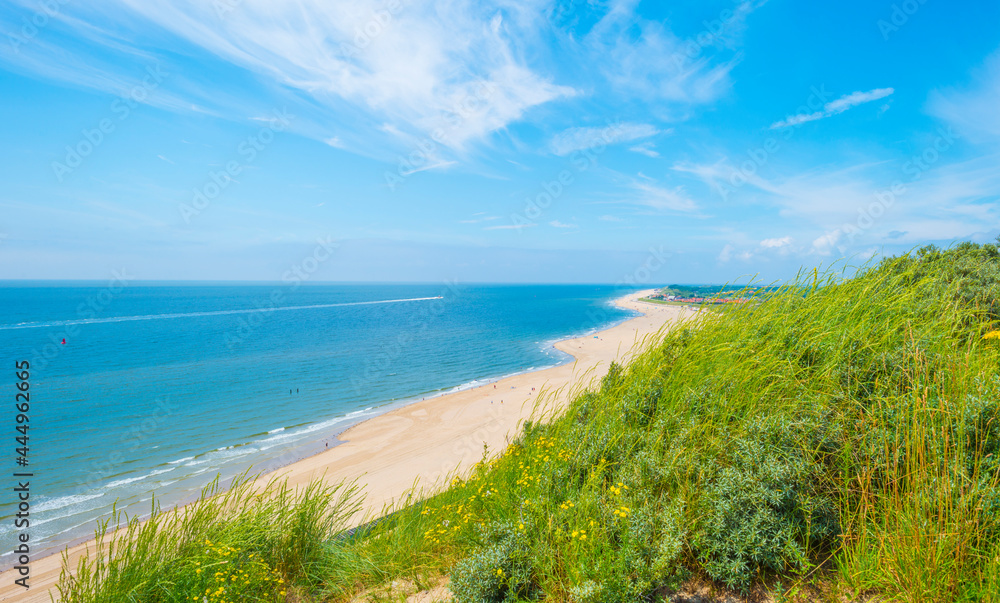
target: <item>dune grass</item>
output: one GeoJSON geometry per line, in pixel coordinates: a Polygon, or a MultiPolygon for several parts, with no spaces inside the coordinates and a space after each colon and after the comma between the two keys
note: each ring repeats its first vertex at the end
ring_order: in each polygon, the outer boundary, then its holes
{"type": "Polygon", "coordinates": [[[343,529],[345,522],[359,509],[355,488],[351,485],[328,485],[317,482],[297,491],[274,479],[258,489],[246,473],[234,479],[228,488],[222,488],[217,479],[204,489],[198,502],[164,512],[154,506],[150,517],[142,519],[117,513],[103,523],[98,530],[94,554],[83,557],[71,573],[67,558],[57,588],[60,600],[69,603],[198,602],[221,603],[247,601],[284,602],[292,585],[308,589],[319,584],[316,569],[326,555],[326,543],[343,529]]]}
{"type": "MultiPolygon", "coordinates": [[[[296,587],[296,601],[345,601],[402,580],[420,587],[448,575],[456,600],[469,603],[529,600],[612,602],[667,600],[687,583],[708,583],[721,592],[766,594],[775,600],[810,600],[993,601],[1000,590],[1000,340],[998,335],[1000,259],[996,246],[965,244],[945,252],[931,247],[872,266],[851,280],[814,270],[756,303],[702,315],[665,335],[625,368],[614,364],[597,389],[577,395],[566,409],[529,424],[506,451],[485,451],[482,462],[441,491],[365,530],[333,538],[335,522],[352,499],[316,485],[312,493],[276,507],[246,501],[247,519],[208,498],[204,509],[134,532],[111,564],[92,562],[64,585],[69,601],[181,601],[163,595],[188,575],[205,539],[256,552],[265,565],[258,575],[275,575],[296,587]],[[298,505],[307,508],[293,537],[284,518],[298,505]]],[[[272,584],[262,582],[262,597],[229,600],[285,601],[272,584]]]]}

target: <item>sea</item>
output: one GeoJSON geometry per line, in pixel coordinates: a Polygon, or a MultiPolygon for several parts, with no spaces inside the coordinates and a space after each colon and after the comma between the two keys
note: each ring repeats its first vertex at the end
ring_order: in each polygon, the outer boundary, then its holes
{"type": "Polygon", "coordinates": [[[570,357],[552,347],[556,341],[606,328],[633,316],[610,301],[630,291],[610,286],[570,285],[219,283],[145,283],[111,282],[0,282],[0,395],[7,398],[0,422],[6,449],[0,456],[0,492],[0,570],[14,566],[18,535],[29,533],[33,558],[93,535],[98,521],[109,517],[114,508],[142,517],[156,504],[164,508],[192,500],[217,476],[224,482],[243,471],[269,471],[337,445],[337,435],[354,424],[404,404],[567,362],[570,357]],[[18,409],[20,388],[27,388],[28,405],[18,409]]]}

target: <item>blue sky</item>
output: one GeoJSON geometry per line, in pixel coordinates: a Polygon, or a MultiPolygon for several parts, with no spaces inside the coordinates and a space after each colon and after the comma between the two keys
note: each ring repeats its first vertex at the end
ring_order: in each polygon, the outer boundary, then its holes
{"type": "Polygon", "coordinates": [[[0,279],[106,279],[117,269],[140,279],[277,280],[304,261],[313,280],[552,282],[724,282],[755,273],[764,281],[789,278],[800,268],[903,251],[928,243],[994,239],[1000,231],[1000,3],[923,0],[820,3],[767,0],[744,2],[422,2],[407,0],[179,0],[157,3],[140,0],[11,0],[0,6],[0,112],[5,128],[0,157],[0,279]]]}

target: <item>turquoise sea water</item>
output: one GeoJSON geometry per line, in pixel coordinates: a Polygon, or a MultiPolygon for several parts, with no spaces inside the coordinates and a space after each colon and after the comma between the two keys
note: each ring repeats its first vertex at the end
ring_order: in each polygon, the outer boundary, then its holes
{"type": "Polygon", "coordinates": [[[11,495],[14,471],[31,471],[30,528],[35,553],[93,534],[96,519],[107,515],[114,503],[138,513],[147,513],[153,495],[165,505],[192,499],[213,476],[230,477],[252,465],[256,469],[276,468],[319,451],[343,429],[398,404],[475,385],[515,373],[559,364],[569,358],[551,346],[555,341],[610,326],[630,316],[609,301],[627,292],[607,286],[412,285],[161,285],[0,283],[0,376],[0,395],[8,396],[10,412],[0,415],[0,431],[7,431],[8,454],[0,456],[12,486],[0,500],[0,567],[12,566],[17,500],[11,495]],[[16,466],[15,362],[30,362],[28,467],[16,466]]]}

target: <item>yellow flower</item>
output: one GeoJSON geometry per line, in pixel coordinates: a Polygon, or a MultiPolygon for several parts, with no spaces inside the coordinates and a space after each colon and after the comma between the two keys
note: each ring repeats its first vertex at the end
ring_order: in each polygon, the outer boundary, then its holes
{"type": "Polygon", "coordinates": [[[983,335],[982,339],[986,340],[987,339],[1000,339],[1000,331],[991,331],[983,335]]]}

